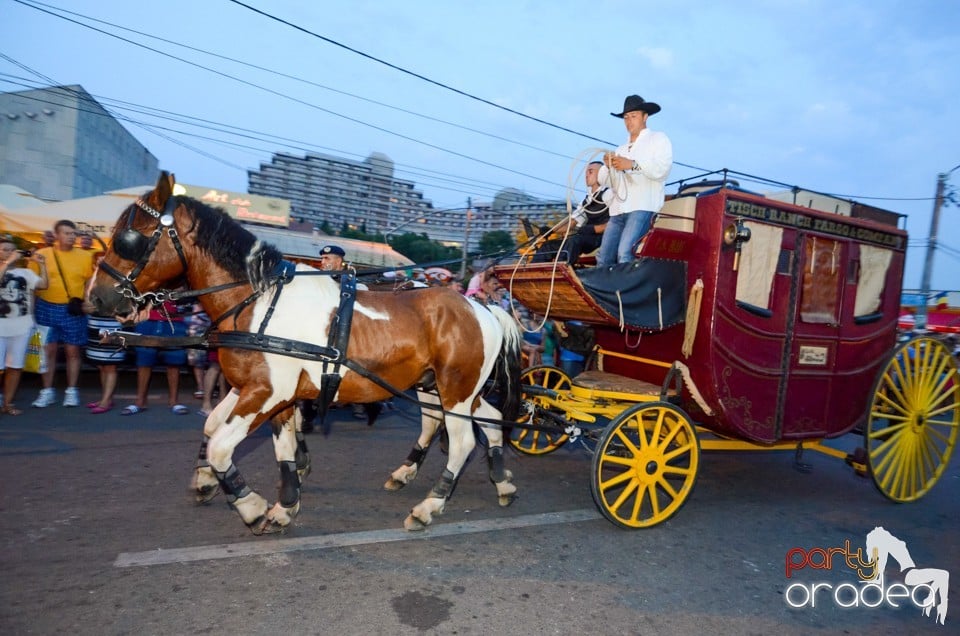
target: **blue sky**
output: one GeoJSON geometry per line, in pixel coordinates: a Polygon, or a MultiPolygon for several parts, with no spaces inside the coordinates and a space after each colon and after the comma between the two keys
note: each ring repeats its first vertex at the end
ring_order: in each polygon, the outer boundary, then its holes
{"type": "MultiPolygon", "coordinates": [[[[634,2],[496,1],[480,3],[293,0],[246,0],[248,4],[319,35],[489,101],[618,146],[625,135],[621,121],[610,116],[632,92],[663,105],[649,125],[670,135],[677,163],[670,180],[724,168],[863,200],[908,215],[909,246],[905,286],[919,288],[938,174],[960,165],[956,80],[960,73],[960,3],[934,0],[782,0],[634,2]]],[[[400,177],[414,180],[437,207],[463,208],[468,196],[486,202],[499,187],[515,187],[540,197],[564,197],[576,157],[608,145],[540,124],[432,85],[226,0],[138,3],[109,0],[44,0],[44,7],[76,12],[66,17],[214,70],[205,70],[9,0],[0,0],[0,52],[28,69],[0,58],[0,91],[17,90],[46,81],[81,85],[106,105],[138,122],[126,126],[183,183],[245,191],[247,174],[279,150],[301,154],[308,150],[359,158],[381,151],[394,159],[400,177]],[[159,118],[142,107],[197,119],[217,131],[159,118]],[[255,64],[282,74],[255,69],[176,44],[255,64]],[[222,126],[242,128],[244,137],[222,131],[222,126]]],[[[932,287],[960,290],[960,210],[950,205],[942,211],[932,287]]],[[[960,184],[960,168],[947,184],[960,184]]]]}

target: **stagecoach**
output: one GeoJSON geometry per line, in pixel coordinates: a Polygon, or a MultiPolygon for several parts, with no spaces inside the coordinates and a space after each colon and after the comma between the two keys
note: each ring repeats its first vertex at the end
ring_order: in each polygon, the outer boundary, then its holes
{"type": "Polygon", "coordinates": [[[697,479],[702,449],[813,449],[843,458],[872,477],[882,493],[896,502],[918,499],[936,483],[950,460],[960,423],[960,377],[949,350],[938,340],[920,337],[897,347],[896,332],[906,239],[896,214],[794,188],[785,199],[741,190],[726,178],[683,188],[665,204],[632,263],[608,267],[533,262],[529,254],[499,264],[495,271],[517,300],[547,318],[592,324],[596,342],[589,369],[571,378],[555,367],[519,368],[521,335],[515,321],[500,308],[486,308],[445,287],[397,293],[358,290],[350,272],[323,272],[287,261],[220,210],[174,192],[174,176],[162,172],[156,187],[121,213],[87,297],[100,314],[133,321],[149,303],[195,297],[214,322],[207,334],[177,340],[117,332],[109,337],[127,345],[219,347],[222,370],[234,388],[207,418],[192,482],[198,502],[207,502],[220,491],[254,533],[284,532],[300,509],[300,480],[311,468],[295,401],[367,403],[416,390],[422,413],[420,436],[404,463],[391,473],[385,487],[394,491],[413,481],[440,426],[447,431],[447,464],[436,483],[403,521],[406,529],[424,529],[442,511],[475,444],[472,423],[485,426],[490,477],[501,505],[510,505],[518,491],[502,457],[503,428],[511,429],[509,443],[524,453],[545,454],[574,439],[592,450],[591,490],[602,514],[617,525],[634,529],[662,523],[682,506],[697,479]],[[247,485],[232,457],[237,443],[265,422],[270,424],[281,479],[274,505],[247,485]],[[857,429],[864,435],[864,448],[849,455],[822,442],[857,429]]]}
{"type": "Polygon", "coordinates": [[[667,201],[638,249],[635,263],[599,268],[590,263],[536,262],[528,253],[499,263],[494,271],[515,300],[548,319],[592,325],[596,344],[586,370],[573,377],[550,365],[528,368],[523,372],[524,414],[508,441],[523,454],[543,455],[571,442],[581,442],[593,453],[590,490],[603,516],[624,528],[650,527],[671,518],[689,497],[705,450],[794,450],[799,465],[803,450],[818,451],[844,460],[862,474],[869,474],[882,494],[897,503],[920,499],[940,479],[956,444],[960,412],[960,377],[950,351],[937,339],[922,337],[897,345],[897,328],[907,235],[895,213],[797,188],[769,196],[740,188],[727,171],[684,185],[667,201]],[[862,446],[850,454],[824,442],[851,432],[862,434],[862,446]]]}

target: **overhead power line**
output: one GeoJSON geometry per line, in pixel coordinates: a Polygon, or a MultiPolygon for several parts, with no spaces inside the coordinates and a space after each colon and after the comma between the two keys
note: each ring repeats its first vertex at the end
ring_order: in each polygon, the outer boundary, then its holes
{"type": "Polygon", "coordinates": [[[317,88],[420,118],[449,126],[508,143],[574,161],[574,157],[488,132],[408,109],[345,91],[304,78],[225,55],[158,36],[121,25],[35,0],[29,0],[31,4],[45,7],[113,28],[188,50],[206,55],[285,78],[317,88]]]}
{"type": "Polygon", "coordinates": [[[355,54],[454,93],[535,122],[594,141],[608,145],[614,145],[609,142],[547,121],[518,111],[427,77],[423,75],[384,60],[307,29],[299,25],[237,0],[229,0],[234,3],[258,14],[333,45],[342,48],[355,54]]]}
{"type": "Polygon", "coordinates": [[[23,0],[13,0],[23,5],[135,46],[195,67],[279,97],[387,134],[474,162],[558,187],[564,187],[566,185],[513,169],[415,138],[323,107],[210,67],[186,59],[146,45],[39,7],[23,0]]]}

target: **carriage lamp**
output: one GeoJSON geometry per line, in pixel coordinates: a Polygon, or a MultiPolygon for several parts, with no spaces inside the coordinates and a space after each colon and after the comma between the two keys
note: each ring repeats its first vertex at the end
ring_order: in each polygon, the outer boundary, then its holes
{"type": "Polygon", "coordinates": [[[751,239],[751,233],[750,229],[746,227],[742,218],[737,218],[736,222],[730,224],[724,229],[723,236],[723,241],[726,246],[734,246],[735,252],[733,267],[733,271],[737,271],[739,266],[739,260],[743,244],[751,239]]]}

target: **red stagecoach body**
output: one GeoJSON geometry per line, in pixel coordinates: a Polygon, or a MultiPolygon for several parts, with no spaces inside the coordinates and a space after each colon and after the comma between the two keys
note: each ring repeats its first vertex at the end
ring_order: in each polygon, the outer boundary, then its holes
{"type": "MultiPolygon", "coordinates": [[[[549,263],[499,265],[495,271],[517,300],[532,310],[558,320],[580,320],[594,325],[597,345],[606,350],[627,354],[631,357],[603,356],[603,371],[662,385],[674,360],[684,363],[708,410],[700,407],[687,390],[681,396],[681,406],[696,420],[717,434],[765,444],[794,439],[831,437],[844,434],[865,420],[873,386],[895,347],[907,234],[898,227],[899,215],[859,204],[813,195],[809,203],[822,205],[825,200],[843,207],[841,212],[818,209],[723,186],[709,189],[689,189],[668,201],[638,251],[640,259],[677,261],[685,265],[686,289],[657,289],[657,294],[681,294],[686,306],[686,320],[659,328],[621,326],[617,310],[599,304],[584,287],[577,273],[585,270],[549,263]],[[693,344],[685,356],[684,340],[693,344]]],[[[794,191],[792,198],[802,200],[806,192],[794,191]]]]}

